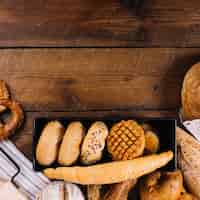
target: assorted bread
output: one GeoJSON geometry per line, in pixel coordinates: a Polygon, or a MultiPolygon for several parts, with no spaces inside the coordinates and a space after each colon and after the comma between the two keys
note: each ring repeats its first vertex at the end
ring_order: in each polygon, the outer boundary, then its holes
{"type": "Polygon", "coordinates": [[[110,131],[105,123],[101,121],[97,121],[86,127],[80,122],[76,121],[68,123],[66,128],[58,121],[49,121],[44,127],[41,133],[36,149],[36,158],[39,164],[45,166],[44,174],[50,179],[57,180],[62,180],[83,185],[87,185],[87,191],[88,199],[93,200],[103,199],[106,200],[127,200],[129,191],[134,187],[137,182],[137,179],[158,169],[166,165],[173,157],[173,153],[170,151],[158,154],[156,154],[159,148],[159,138],[155,130],[148,124],[140,124],[134,120],[123,120],[113,124],[110,131]],[[111,159],[110,162],[95,164],[102,160],[104,153],[107,149],[111,159]],[[101,197],[101,185],[106,185],[108,184],[112,184],[107,192],[101,197]],[[56,168],[47,168],[52,164],[57,162],[59,166],[56,168]],[[88,166],[76,166],[76,161],[84,165],[90,165],[88,166]],[[145,152],[146,156],[143,155],[145,152]]]}

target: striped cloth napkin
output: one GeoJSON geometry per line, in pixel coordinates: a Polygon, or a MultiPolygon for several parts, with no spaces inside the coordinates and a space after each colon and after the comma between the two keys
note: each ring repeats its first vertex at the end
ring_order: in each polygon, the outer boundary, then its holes
{"type": "Polygon", "coordinates": [[[36,199],[36,194],[41,190],[47,185],[51,182],[41,173],[35,172],[33,169],[32,164],[16,147],[11,141],[7,140],[4,141],[0,142],[0,179],[9,180],[11,181],[32,200],[36,199]],[[13,179],[12,179],[18,171],[17,167],[14,165],[16,164],[20,170],[19,174],[13,179]],[[16,163],[14,164],[11,160],[11,159],[16,163]],[[9,157],[11,158],[10,160],[9,157]]]}

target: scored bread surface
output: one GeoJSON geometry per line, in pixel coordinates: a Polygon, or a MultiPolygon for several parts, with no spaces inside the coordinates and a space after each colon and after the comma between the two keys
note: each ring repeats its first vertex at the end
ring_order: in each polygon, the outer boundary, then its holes
{"type": "Polygon", "coordinates": [[[113,160],[124,160],[133,159],[138,156],[142,155],[143,152],[145,147],[145,139],[144,132],[143,128],[135,121],[133,120],[129,120],[127,121],[122,121],[118,123],[113,126],[109,135],[107,139],[107,144],[109,153],[112,155],[113,160]]]}

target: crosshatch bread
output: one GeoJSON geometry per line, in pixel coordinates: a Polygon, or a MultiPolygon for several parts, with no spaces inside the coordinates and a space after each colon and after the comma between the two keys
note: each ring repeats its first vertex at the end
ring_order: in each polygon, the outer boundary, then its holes
{"type": "Polygon", "coordinates": [[[93,166],[81,167],[59,167],[55,169],[51,168],[44,169],[44,174],[51,179],[56,179],[63,180],[79,184],[87,185],[92,184],[109,184],[122,182],[131,179],[136,179],[142,176],[150,173],[161,167],[165,166],[173,157],[173,152],[170,151],[155,155],[157,154],[148,156],[137,158],[133,160],[121,161],[116,161],[103,164],[98,164],[93,166]]]}
{"type": "Polygon", "coordinates": [[[85,134],[85,130],[84,127],[81,122],[71,122],[68,126],[66,130],[60,147],[58,159],[59,164],[68,166],[72,164],[78,159],[80,152],[81,144],[85,134]]]}
{"type": "Polygon", "coordinates": [[[59,146],[64,134],[64,128],[62,124],[58,121],[51,121],[45,126],[42,132],[38,143],[36,149],[36,158],[38,162],[42,165],[47,166],[53,163],[57,158],[59,146]]]}
{"type": "Polygon", "coordinates": [[[183,113],[183,117],[186,119],[199,119],[200,117],[200,63],[196,63],[198,64],[193,65],[190,70],[186,73],[183,83],[182,90],[182,101],[183,113]]]}
{"type": "Polygon", "coordinates": [[[142,155],[145,147],[145,140],[144,131],[142,127],[135,121],[134,120],[130,120],[126,121],[122,120],[121,122],[115,124],[112,128],[109,135],[108,134],[107,143],[108,151],[112,156],[113,160],[130,160],[142,155]]]}

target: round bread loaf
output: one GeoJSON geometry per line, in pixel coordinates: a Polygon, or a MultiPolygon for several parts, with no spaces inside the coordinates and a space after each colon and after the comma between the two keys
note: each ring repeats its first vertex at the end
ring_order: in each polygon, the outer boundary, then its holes
{"type": "Polygon", "coordinates": [[[182,101],[183,113],[183,117],[186,119],[196,119],[200,118],[200,63],[196,63],[198,64],[193,65],[191,69],[186,73],[183,84],[182,91],[182,101]]]}

